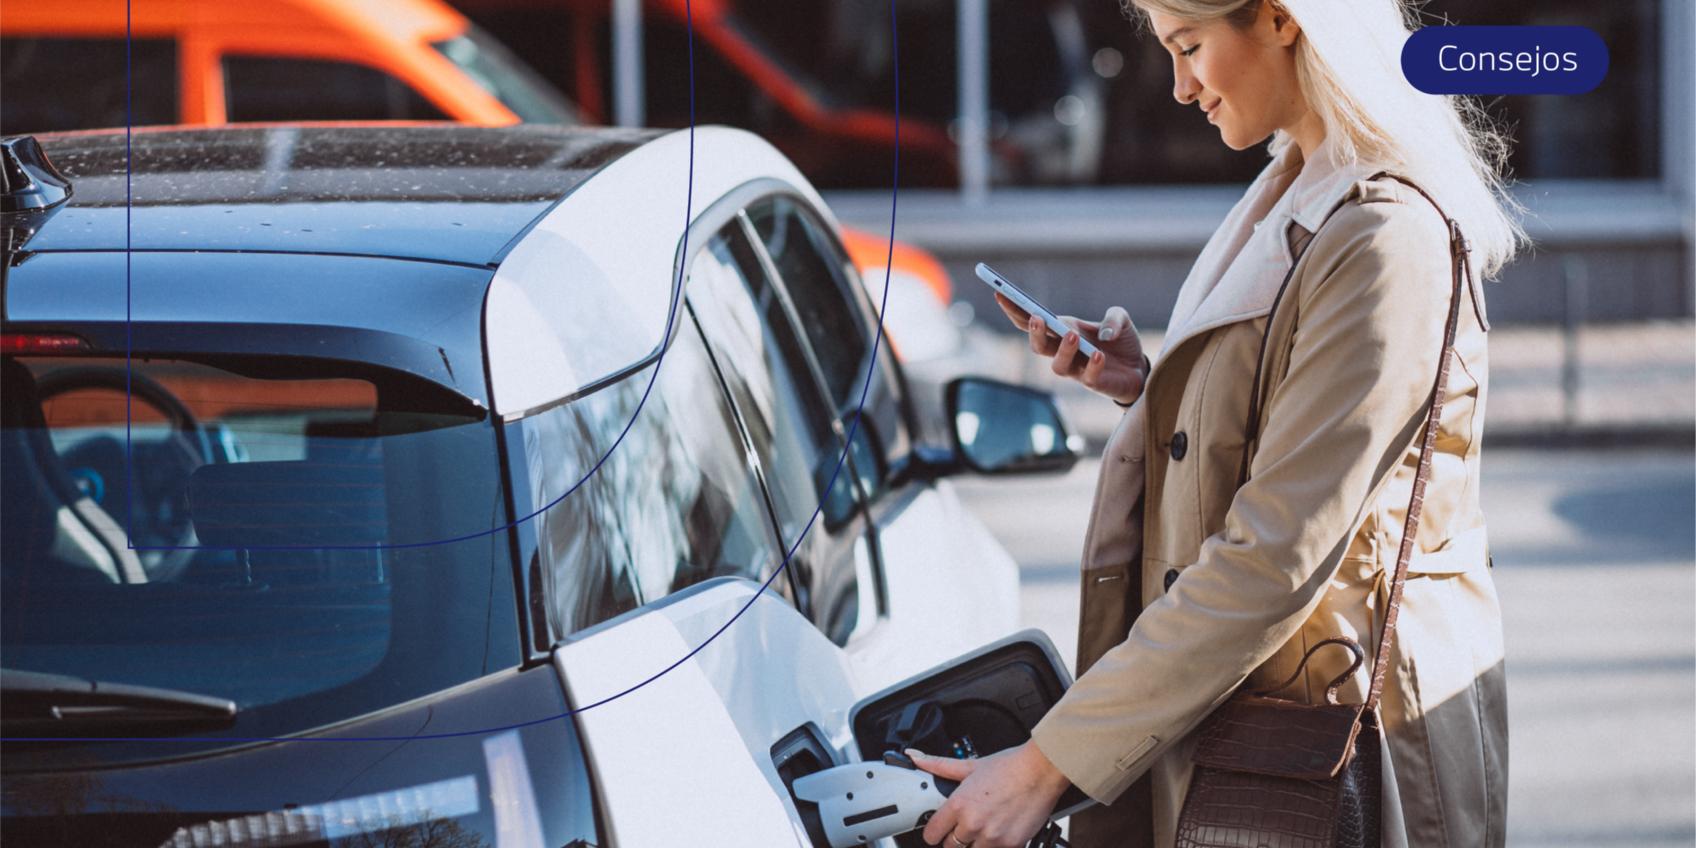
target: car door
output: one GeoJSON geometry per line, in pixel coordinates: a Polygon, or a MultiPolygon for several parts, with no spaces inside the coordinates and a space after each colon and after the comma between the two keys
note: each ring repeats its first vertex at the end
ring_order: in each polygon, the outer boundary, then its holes
{"type": "Polygon", "coordinates": [[[945,483],[902,482],[898,470],[914,449],[915,417],[898,362],[885,341],[878,341],[875,314],[851,260],[822,216],[799,196],[776,194],[750,204],[746,214],[789,301],[840,420],[852,423],[856,483],[868,505],[872,540],[879,565],[881,607],[877,622],[862,623],[849,649],[857,664],[879,678],[898,679],[1012,631],[1018,622],[1016,564],[945,483]]]}
{"type": "Polygon", "coordinates": [[[833,763],[843,747],[845,713],[858,692],[843,654],[797,611],[780,567],[782,553],[760,481],[727,396],[693,318],[683,312],[664,353],[607,386],[507,423],[508,452],[525,512],[535,512],[528,538],[530,584],[540,588],[530,611],[558,669],[594,771],[607,832],[617,845],[667,845],[686,833],[694,844],[805,844],[805,829],[785,786],[784,769],[833,763]]]}
{"type": "Polygon", "coordinates": [[[802,612],[824,595],[859,597],[859,587],[801,585],[811,594],[785,590],[784,544],[768,495],[778,487],[765,477],[781,466],[808,493],[807,516],[820,506],[820,482],[833,519],[806,535],[870,560],[864,512],[850,484],[829,482],[838,454],[817,424],[831,420],[797,392],[774,395],[769,425],[792,419],[807,425],[770,430],[832,461],[768,464],[747,436],[750,408],[732,400],[755,391],[726,378],[765,365],[766,334],[746,283],[723,268],[762,268],[743,229],[739,263],[726,242],[713,243],[751,199],[777,185],[805,192],[805,180],[757,138],[729,130],[702,128],[694,134],[663,135],[604,167],[517,240],[490,280],[484,311],[493,414],[499,417],[514,513],[523,519],[512,528],[529,661],[555,667],[596,779],[597,803],[611,845],[780,845],[809,843],[808,826],[785,785],[798,774],[844,761],[852,744],[846,713],[864,691],[845,652],[802,612]],[[717,301],[709,279],[740,295],[743,306],[728,316],[706,310],[717,301]],[[697,210],[685,231],[669,227],[668,201],[697,210]],[[747,342],[734,360],[719,345],[731,330],[747,342]],[[688,177],[690,154],[718,166],[688,177]]]}

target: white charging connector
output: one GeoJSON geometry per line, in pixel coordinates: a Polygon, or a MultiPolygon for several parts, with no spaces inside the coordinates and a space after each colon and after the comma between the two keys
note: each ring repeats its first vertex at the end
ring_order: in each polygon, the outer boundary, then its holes
{"type": "Polygon", "coordinates": [[[938,778],[916,767],[912,760],[898,753],[887,753],[883,762],[865,762],[842,765],[797,778],[791,785],[795,798],[818,805],[821,823],[832,848],[853,848],[923,827],[957,786],[957,782],[938,778]]]}

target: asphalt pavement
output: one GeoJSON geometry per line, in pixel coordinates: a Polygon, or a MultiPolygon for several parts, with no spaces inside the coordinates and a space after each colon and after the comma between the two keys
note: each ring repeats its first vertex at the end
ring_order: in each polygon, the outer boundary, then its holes
{"type": "MultiPolygon", "coordinates": [[[[1517,846],[1691,846],[1696,840],[1696,537],[1696,456],[1686,449],[1498,449],[1485,451],[1482,493],[1505,618],[1510,715],[1509,845],[1517,846]]],[[[1044,629],[1068,659],[1076,652],[1077,566],[1097,464],[1091,459],[1064,476],[1017,478],[960,478],[955,484],[962,497],[1022,565],[1023,624],[1044,629]]]]}

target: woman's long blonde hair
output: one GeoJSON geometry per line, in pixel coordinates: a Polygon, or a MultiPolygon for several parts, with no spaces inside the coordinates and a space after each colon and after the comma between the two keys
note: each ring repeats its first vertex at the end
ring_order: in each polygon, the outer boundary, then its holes
{"type": "MultiPolygon", "coordinates": [[[[1466,99],[1421,93],[1402,76],[1400,53],[1417,17],[1405,0],[1122,0],[1128,8],[1164,13],[1183,20],[1202,22],[1223,19],[1240,28],[1252,22],[1263,1],[1281,8],[1301,27],[1296,48],[1297,80],[1306,102],[1321,118],[1334,155],[1341,162],[1361,161],[1403,174],[1430,190],[1472,242],[1474,263],[1485,278],[1493,277],[1528,240],[1518,221],[1524,209],[1505,190],[1502,172],[1509,145],[1474,102],[1466,99]]],[[[1280,130],[1269,145],[1273,155],[1293,141],[1280,130]]]]}

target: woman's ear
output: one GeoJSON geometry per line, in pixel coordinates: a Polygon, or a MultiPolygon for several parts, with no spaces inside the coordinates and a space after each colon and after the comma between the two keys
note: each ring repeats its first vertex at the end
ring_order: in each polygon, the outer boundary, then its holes
{"type": "Polygon", "coordinates": [[[1277,46],[1286,47],[1293,46],[1300,34],[1300,27],[1293,17],[1278,0],[1266,0],[1263,13],[1270,16],[1271,34],[1277,46]]]}

